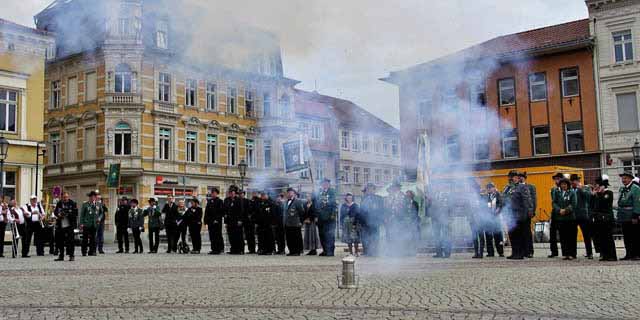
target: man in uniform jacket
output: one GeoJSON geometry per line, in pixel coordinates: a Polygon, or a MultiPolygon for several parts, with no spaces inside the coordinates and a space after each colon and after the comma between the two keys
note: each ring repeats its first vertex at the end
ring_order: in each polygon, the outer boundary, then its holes
{"type": "Polygon", "coordinates": [[[248,254],[255,254],[256,249],[255,232],[255,224],[253,218],[255,207],[255,197],[251,199],[247,199],[245,190],[241,190],[239,195],[244,218],[243,224],[243,228],[244,236],[248,250],[248,254]]]}
{"type": "Polygon", "coordinates": [[[98,190],[96,190],[97,196],[97,203],[103,208],[99,212],[99,217],[97,225],[96,236],[96,246],[98,254],[105,254],[104,249],[103,251],[104,245],[104,232],[106,217],[107,212],[108,214],[108,209],[102,200],[102,198],[98,190]]]}
{"type": "Polygon", "coordinates": [[[115,213],[116,236],[118,244],[118,251],[115,253],[123,253],[123,252],[129,253],[129,240],[128,233],[127,229],[129,228],[129,211],[131,208],[127,197],[122,197],[120,201],[119,205],[115,213]],[[124,245],[124,252],[123,250],[123,243],[124,245]]]}
{"type": "Polygon", "coordinates": [[[319,256],[334,256],[335,250],[335,234],[337,219],[336,213],[337,207],[336,198],[334,189],[330,188],[331,181],[328,179],[324,179],[321,184],[321,188],[315,195],[313,201],[315,206],[314,211],[318,216],[318,227],[321,245],[322,245],[323,251],[319,256]]]}
{"type": "Polygon", "coordinates": [[[576,249],[577,235],[576,217],[575,212],[577,205],[576,193],[570,189],[572,183],[567,179],[565,178],[560,181],[560,190],[555,193],[553,201],[553,213],[555,214],[557,225],[560,235],[562,254],[565,260],[572,260],[576,259],[577,255],[576,249]]]}
{"type": "Polygon", "coordinates": [[[485,234],[487,253],[487,257],[494,257],[496,250],[500,257],[504,257],[504,246],[502,222],[500,216],[503,205],[502,195],[497,190],[495,184],[489,182],[486,187],[487,192],[484,196],[484,201],[486,204],[487,220],[488,218],[485,234]],[[494,245],[496,247],[494,252],[494,245]]]}
{"type": "Polygon", "coordinates": [[[81,249],[83,257],[87,255],[92,256],[96,256],[96,234],[98,225],[100,220],[105,215],[104,208],[97,200],[97,194],[94,190],[88,193],[89,200],[82,205],[80,212],[80,227],[83,236],[81,249]]]}
{"type": "Polygon", "coordinates": [[[632,172],[625,172],[620,175],[623,185],[620,189],[619,193],[617,221],[622,225],[622,229],[626,255],[620,260],[636,260],[640,259],[640,224],[639,220],[640,216],[640,188],[632,182],[633,178],[632,172]]]}
{"type": "Polygon", "coordinates": [[[284,211],[285,219],[285,229],[287,246],[289,250],[288,256],[299,256],[303,251],[303,242],[301,230],[303,218],[305,214],[303,202],[297,198],[297,192],[292,188],[288,188],[287,193],[288,197],[285,203],[284,211]]]}
{"type": "Polygon", "coordinates": [[[214,188],[211,193],[211,197],[208,201],[205,210],[204,222],[208,227],[208,231],[210,240],[211,250],[208,254],[216,255],[224,252],[224,242],[222,234],[222,227],[225,207],[223,200],[219,198],[220,189],[214,188]]]}
{"type": "Polygon", "coordinates": [[[506,187],[505,198],[508,199],[508,206],[512,225],[510,228],[509,235],[512,248],[512,255],[506,258],[511,259],[520,260],[524,258],[527,252],[526,245],[527,247],[526,236],[527,232],[530,232],[530,228],[527,224],[529,216],[532,211],[532,204],[529,192],[529,188],[521,182],[520,173],[513,171],[509,173],[511,184],[506,187]]]}
{"type": "Polygon", "coordinates": [[[592,228],[590,218],[590,212],[589,212],[591,201],[591,191],[589,187],[582,185],[580,176],[576,174],[573,174],[569,177],[572,184],[572,190],[576,195],[577,205],[575,209],[576,222],[577,226],[581,229],[584,241],[586,252],[586,257],[589,259],[593,259],[592,238],[592,228]]]}
{"type": "Polygon", "coordinates": [[[164,216],[164,223],[167,239],[167,253],[177,253],[177,245],[180,234],[178,227],[177,222],[179,216],[178,211],[178,207],[173,196],[168,196],[167,201],[163,208],[161,212],[164,216]]]}
{"type": "Polygon", "coordinates": [[[157,200],[153,197],[148,200],[149,205],[146,209],[144,213],[145,216],[148,217],[148,225],[149,231],[148,235],[149,241],[149,253],[157,253],[159,245],[160,239],[160,231],[162,228],[161,212],[157,205],[157,200]]]}
{"type": "MultiPolygon", "coordinates": [[[[31,195],[29,203],[24,206],[22,211],[25,216],[28,227],[27,228],[27,242],[30,247],[31,238],[33,238],[36,249],[37,256],[44,256],[44,229],[42,225],[45,215],[45,211],[35,195],[31,195]]],[[[27,254],[29,250],[27,247],[27,254]]]]}
{"type": "Polygon", "coordinates": [[[65,249],[70,261],[74,260],[75,243],[74,242],[74,230],[77,225],[78,211],[77,204],[72,200],[67,192],[65,192],[61,201],[57,203],[54,212],[56,219],[56,230],[55,234],[56,238],[56,244],[58,251],[58,258],[54,261],[64,261],[65,249]]]}
{"type": "Polygon", "coordinates": [[[285,254],[286,251],[285,246],[285,238],[284,215],[284,210],[285,200],[284,192],[278,196],[277,201],[274,201],[275,211],[273,215],[272,227],[275,241],[277,245],[277,249],[276,254],[281,255],[285,254]]]}
{"type": "Polygon", "coordinates": [[[617,256],[615,242],[613,236],[613,228],[615,223],[615,219],[613,213],[613,201],[614,195],[612,191],[608,189],[609,185],[609,180],[607,175],[596,179],[596,187],[592,195],[591,215],[593,220],[593,231],[594,239],[599,246],[600,250],[600,261],[617,261],[617,256]]]}
{"type": "Polygon", "coordinates": [[[237,186],[231,186],[229,189],[229,196],[224,200],[225,210],[225,217],[224,221],[226,225],[229,243],[231,247],[229,253],[235,255],[244,254],[245,246],[243,236],[243,221],[245,221],[243,214],[241,201],[237,194],[238,190],[237,186]]]}
{"type": "MultiPolygon", "coordinates": [[[[547,258],[554,258],[558,256],[558,245],[557,247],[558,239],[558,232],[557,223],[553,220],[557,217],[552,213],[550,220],[550,236],[549,240],[550,248],[550,254],[547,258]]],[[[558,172],[552,177],[554,181],[555,185],[550,191],[551,195],[551,199],[553,199],[556,192],[560,191],[559,183],[565,176],[561,173],[558,172]]]]}
{"type": "Polygon", "coordinates": [[[379,252],[380,226],[382,225],[383,217],[384,200],[382,197],[375,194],[376,189],[374,184],[370,183],[363,190],[364,195],[360,207],[358,220],[361,222],[362,230],[362,237],[363,251],[364,255],[373,256],[377,256],[379,252]]]}
{"type": "Polygon", "coordinates": [[[130,201],[131,207],[129,213],[129,227],[132,231],[133,236],[134,240],[134,247],[135,249],[133,253],[138,253],[142,254],[144,252],[141,237],[141,233],[144,232],[144,212],[142,208],[138,207],[139,203],[137,199],[133,199],[130,201]]]}
{"type": "Polygon", "coordinates": [[[191,201],[191,207],[187,210],[189,225],[189,233],[192,240],[192,245],[193,247],[190,253],[193,254],[199,254],[201,249],[201,232],[202,228],[203,212],[202,208],[198,199],[194,197],[191,201]]]}
{"type": "Polygon", "coordinates": [[[277,206],[269,197],[266,192],[262,192],[258,201],[254,219],[257,226],[258,240],[258,255],[269,255],[273,254],[275,250],[275,246],[272,228],[272,223],[276,214],[277,206]]]}
{"type": "Polygon", "coordinates": [[[536,212],[537,208],[537,192],[536,187],[532,184],[527,183],[527,172],[521,172],[520,175],[521,181],[529,190],[530,199],[531,203],[531,211],[528,216],[527,223],[529,227],[528,231],[525,235],[526,245],[526,252],[525,256],[529,258],[533,258],[534,254],[534,248],[533,235],[531,227],[532,218],[535,217],[536,212]]]}

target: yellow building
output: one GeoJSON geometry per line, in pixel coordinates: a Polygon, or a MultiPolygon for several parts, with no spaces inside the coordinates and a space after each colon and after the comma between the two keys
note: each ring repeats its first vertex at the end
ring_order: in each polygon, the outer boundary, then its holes
{"type": "Polygon", "coordinates": [[[47,32],[34,29],[0,19],[0,135],[4,136],[10,143],[4,169],[4,192],[5,197],[15,197],[19,204],[23,204],[27,202],[31,194],[35,194],[42,186],[42,166],[37,165],[39,148],[44,148],[43,123],[44,112],[43,108],[45,61],[55,49],[54,38],[47,32]]]}

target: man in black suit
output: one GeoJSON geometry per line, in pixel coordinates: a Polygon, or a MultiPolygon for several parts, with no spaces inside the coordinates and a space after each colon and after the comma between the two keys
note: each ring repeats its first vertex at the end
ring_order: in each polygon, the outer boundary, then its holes
{"type": "Polygon", "coordinates": [[[243,221],[245,221],[245,217],[243,215],[241,201],[237,194],[238,190],[237,186],[231,186],[229,189],[229,196],[224,200],[225,210],[225,217],[224,221],[226,225],[229,242],[231,247],[229,253],[230,254],[244,254],[245,244],[244,246],[243,231],[243,221]]]}
{"type": "Polygon", "coordinates": [[[178,229],[177,220],[179,216],[178,210],[178,206],[175,202],[174,197],[170,195],[167,199],[167,202],[164,206],[161,212],[164,216],[164,224],[166,232],[167,240],[168,244],[167,249],[167,253],[177,253],[177,244],[180,233],[178,229]]]}
{"type": "Polygon", "coordinates": [[[219,198],[220,189],[214,188],[211,193],[211,198],[206,205],[204,221],[207,226],[211,245],[211,250],[208,254],[214,255],[221,254],[224,250],[224,241],[222,235],[222,227],[225,208],[223,200],[219,198]]]}
{"type": "Polygon", "coordinates": [[[59,255],[55,261],[64,261],[65,248],[70,261],[74,261],[74,253],[75,249],[74,236],[74,230],[77,226],[78,209],[76,203],[72,200],[66,191],[63,195],[63,199],[57,203],[54,212],[56,219],[56,230],[55,234],[56,238],[56,243],[59,255]]]}
{"type": "Polygon", "coordinates": [[[286,200],[284,208],[286,241],[289,252],[288,256],[299,256],[303,250],[303,242],[301,230],[303,217],[305,212],[303,203],[297,197],[297,192],[292,188],[287,189],[288,199],[286,200]]]}

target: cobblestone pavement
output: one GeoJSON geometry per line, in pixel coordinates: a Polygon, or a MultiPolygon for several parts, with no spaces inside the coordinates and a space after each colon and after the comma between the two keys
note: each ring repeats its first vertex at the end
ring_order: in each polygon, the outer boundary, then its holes
{"type": "Polygon", "coordinates": [[[0,304],[0,319],[637,319],[640,312],[640,262],[602,263],[583,259],[571,262],[545,258],[539,257],[522,262],[495,258],[478,261],[470,259],[468,254],[459,254],[448,260],[438,260],[425,256],[403,259],[358,258],[357,264],[360,280],[358,290],[341,290],[337,288],[336,277],[340,269],[340,258],[263,256],[153,255],[108,255],[89,258],[78,257],[76,262],[54,262],[52,257],[21,259],[0,259],[0,290],[3,300],[0,304]]]}

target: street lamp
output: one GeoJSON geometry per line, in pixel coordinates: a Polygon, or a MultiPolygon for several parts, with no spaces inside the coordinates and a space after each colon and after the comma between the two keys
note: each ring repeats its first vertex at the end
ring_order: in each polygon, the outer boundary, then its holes
{"type": "Polygon", "coordinates": [[[636,140],[632,148],[631,148],[634,160],[635,161],[639,160],[640,158],[640,142],[637,138],[636,140]]]}
{"type": "Polygon", "coordinates": [[[241,160],[239,164],[238,165],[239,172],[241,179],[241,190],[244,190],[244,180],[246,176],[248,166],[245,160],[241,160]]]}
{"type": "Polygon", "coordinates": [[[7,158],[8,154],[9,142],[4,136],[0,136],[0,199],[4,200],[4,175],[5,177],[4,168],[4,163],[7,158]]]}

